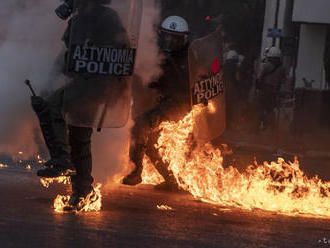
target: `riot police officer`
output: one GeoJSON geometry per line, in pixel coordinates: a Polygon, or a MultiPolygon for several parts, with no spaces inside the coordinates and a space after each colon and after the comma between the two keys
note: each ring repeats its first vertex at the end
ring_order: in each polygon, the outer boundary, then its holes
{"type": "Polygon", "coordinates": [[[282,65],[281,57],[282,57],[280,48],[275,47],[271,47],[268,51],[267,55],[267,59],[263,65],[261,70],[258,76],[257,83],[258,96],[259,110],[259,125],[262,131],[266,129],[271,125],[272,120],[274,121],[273,115],[278,103],[281,86],[285,81],[286,77],[286,73],[285,69],[282,65]]]}
{"type": "Polygon", "coordinates": [[[155,82],[149,83],[149,88],[156,89],[159,94],[159,100],[157,106],[150,111],[139,116],[135,120],[135,124],[131,131],[131,141],[129,154],[131,162],[133,162],[135,166],[134,170],[123,179],[123,183],[129,185],[136,185],[142,182],[141,174],[143,169],[143,157],[145,153],[151,160],[158,171],[164,177],[165,182],[157,187],[168,190],[177,190],[178,186],[174,177],[168,169],[168,165],[164,163],[158,154],[158,150],[154,147],[159,136],[159,130],[156,129],[162,121],[178,121],[187,114],[190,110],[189,75],[188,60],[188,35],[189,29],[188,24],[184,18],[177,16],[169,16],[163,21],[159,30],[159,45],[165,58],[161,66],[163,70],[162,76],[155,82]]]}
{"type": "MultiPolygon", "coordinates": [[[[39,118],[41,128],[45,141],[50,153],[51,159],[45,163],[45,168],[38,171],[37,173],[39,177],[53,178],[64,175],[71,175],[72,189],[72,194],[69,202],[72,207],[76,206],[82,197],[86,197],[93,189],[92,185],[93,181],[92,172],[91,137],[93,130],[94,122],[97,108],[103,101],[96,97],[104,92],[109,92],[105,85],[110,85],[109,81],[109,77],[105,76],[92,74],[87,72],[82,74],[72,73],[65,74],[71,79],[69,84],[57,90],[50,96],[46,99],[35,96],[32,97],[32,105],[39,118]],[[96,93],[91,102],[85,95],[96,93]],[[72,123],[66,121],[65,115],[68,115],[72,123]],[[82,110],[74,113],[69,113],[70,110],[76,111],[82,110]],[[83,100],[79,99],[83,94],[85,97],[83,100]],[[87,106],[79,104],[85,101],[87,106]],[[95,92],[95,85],[99,88],[95,92]],[[85,117],[89,118],[88,122],[85,117]]],[[[70,56],[72,56],[71,48],[75,45],[80,45],[98,47],[120,44],[121,47],[126,47],[128,43],[125,30],[116,11],[103,5],[109,4],[112,0],[67,0],[61,5],[56,10],[57,15],[64,20],[74,14],[69,21],[69,24],[63,37],[64,42],[68,51],[63,59],[66,68],[70,67],[70,56]]],[[[115,78],[110,78],[113,81],[119,81],[115,78]]]]}

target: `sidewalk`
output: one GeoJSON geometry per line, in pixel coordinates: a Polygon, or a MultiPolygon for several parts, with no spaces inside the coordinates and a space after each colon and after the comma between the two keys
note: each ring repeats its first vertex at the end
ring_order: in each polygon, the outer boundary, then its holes
{"type": "Polygon", "coordinates": [[[280,132],[270,131],[259,134],[252,134],[247,132],[230,130],[225,132],[222,136],[215,141],[216,144],[222,143],[226,143],[235,149],[240,150],[256,152],[265,152],[275,154],[279,156],[287,155],[292,156],[296,155],[301,158],[307,158],[330,159],[330,130],[316,131],[304,134],[300,137],[296,138],[288,132],[284,131],[280,132]]]}

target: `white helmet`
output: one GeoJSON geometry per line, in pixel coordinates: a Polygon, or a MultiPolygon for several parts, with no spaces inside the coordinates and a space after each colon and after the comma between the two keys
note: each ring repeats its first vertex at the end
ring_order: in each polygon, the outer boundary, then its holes
{"type": "Polygon", "coordinates": [[[237,60],[238,62],[238,53],[234,50],[229,50],[225,55],[225,60],[237,60]]]}
{"type": "Polygon", "coordinates": [[[268,57],[280,58],[282,54],[281,55],[281,50],[279,48],[275,47],[271,47],[268,52],[267,54],[267,58],[268,57]]]}
{"type": "Polygon", "coordinates": [[[166,52],[176,52],[181,51],[187,46],[188,42],[188,37],[189,29],[187,21],[181,17],[177,16],[168,16],[162,23],[159,31],[160,39],[160,45],[162,50],[166,52]]]}
{"type": "Polygon", "coordinates": [[[239,56],[238,54],[238,66],[240,67],[243,63],[245,59],[245,56],[240,54],[239,56]]]}
{"type": "Polygon", "coordinates": [[[187,22],[184,18],[177,16],[169,16],[162,22],[161,27],[163,29],[169,31],[183,33],[188,33],[189,31],[189,27],[187,22]]]}

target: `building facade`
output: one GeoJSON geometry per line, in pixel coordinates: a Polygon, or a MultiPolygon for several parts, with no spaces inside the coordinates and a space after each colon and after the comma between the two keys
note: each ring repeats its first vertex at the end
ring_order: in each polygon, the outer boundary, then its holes
{"type": "Polygon", "coordinates": [[[282,48],[284,52],[284,63],[294,80],[295,88],[310,88],[323,91],[328,89],[328,85],[325,78],[324,61],[324,56],[327,32],[327,27],[330,23],[330,0],[320,0],[316,1],[308,0],[266,0],[265,17],[263,36],[262,51],[267,47],[275,45],[282,48]],[[272,37],[271,30],[279,30],[278,37],[272,37]]]}

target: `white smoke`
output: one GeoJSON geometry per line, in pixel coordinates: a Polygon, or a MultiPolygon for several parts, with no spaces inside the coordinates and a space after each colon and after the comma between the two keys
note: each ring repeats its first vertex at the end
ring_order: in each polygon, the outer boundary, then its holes
{"type": "MultiPolygon", "coordinates": [[[[30,107],[30,92],[24,83],[25,78],[30,79],[38,95],[42,90],[55,88],[57,82],[50,77],[56,58],[63,46],[61,39],[66,27],[66,22],[62,21],[54,14],[54,10],[60,2],[52,0],[0,0],[0,7],[0,129],[0,153],[14,156],[21,150],[27,157],[34,156],[39,153],[38,147],[35,143],[35,136],[41,136],[37,118],[30,107]]],[[[133,124],[132,120],[122,129],[105,129],[100,133],[94,133],[92,143],[94,167],[93,173],[97,181],[103,181],[122,170],[123,165],[128,161],[128,148],[130,133],[130,129],[133,124]]],[[[156,33],[153,26],[159,22],[159,11],[153,0],[145,0],[144,5],[144,12],[139,43],[136,71],[141,78],[144,86],[158,76],[161,72],[159,65],[161,61],[158,53],[156,33]]],[[[141,106],[150,106],[150,100],[147,105],[142,102],[144,97],[135,100],[141,102],[141,106]]],[[[150,90],[145,89],[149,92],[140,92],[141,96],[150,94],[150,90]]]]}
{"type": "Polygon", "coordinates": [[[159,53],[159,49],[157,43],[157,34],[158,26],[160,22],[160,11],[159,7],[154,0],[144,0],[144,6],[142,23],[140,33],[139,48],[137,56],[136,67],[137,74],[141,77],[145,85],[160,76],[162,72],[160,65],[163,59],[159,53]]]}
{"type": "Polygon", "coordinates": [[[105,179],[105,175],[111,181],[115,174],[127,173],[129,170],[129,150],[130,130],[134,123],[132,118],[146,111],[152,107],[156,97],[153,91],[147,88],[147,84],[158,77],[162,73],[160,66],[162,58],[159,53],[157,41],[157,26],[159,22],[160,11],[157,6],[154,0],[145,0],[144,3],[143,14],[140,32],[139,45],[137,54],[136,67],[135,71],[136,73],[135,79],[133,82],[133,96],[134,104],[130,119],[128,123],[124,128],[103,130],[101,134],[94,134],[93,146],[95,163],[94,172],[97,178],[105,179]]]}
{"type": "Polygon", "coordinates": [[[37,152],[34,142],[34,130],[37,125],[37,121],[31,109],[29,99],[30,93],[28,89],[24,84],[24,79],[30,78],[35,88],[40,90],[43,84],[44,87],[56,56],[61,47],[61,43],[60,38],[65,26],[53,13],[58,2],[49,0],[45,1],[36,1],[12,0],[2,0],[0,4],[0,89],[0,153],[14,154],[19,151],[24,151],[27,156],[32,155],[37,152]]]}

